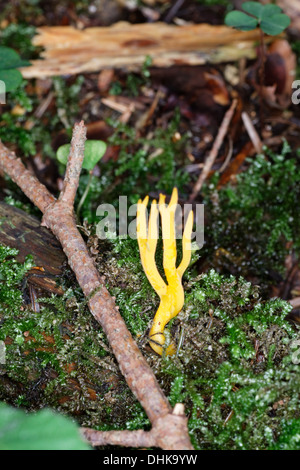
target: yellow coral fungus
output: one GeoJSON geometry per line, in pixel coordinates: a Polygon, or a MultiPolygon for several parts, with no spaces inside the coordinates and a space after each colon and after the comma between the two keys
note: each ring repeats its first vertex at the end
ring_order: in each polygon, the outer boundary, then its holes
{"type": "MultiPolygon", "coordinates": [[[[168,207],[165,203],[165,195],[160,195],[158,205],[155,199],[152,201],[147,231],[147,213],[148,195],[143,201],[139,200],[137,211],[137,235],[142,265],[145,272],[150,283],[160,298],[160,304],[153,321],[149,336],[151,348],[162,356],[165,341],[164,330],[167,323],[179,313],[183,306],[184,302],[184,291],[182,285],[182,277],[189,264],[191,257],[191,237],[193,222],[193,211],[190,212],[184,229],[182,240],[182,260],[176,269],[176,260],[177,256],[175,230],[175,215],[178,199],[178,195],[177,188],[174,188],[172,194],[168,207]],[[158,232],[159,212],[161,217],[163,245],[163,266],[167,282],[165,283],[158,270],[155,261],[155,255],[158,237],[158,232]]],[[[175,347],[172,343],[166,350],[166,354],[170,355],[175,353],[175,347]]]]}

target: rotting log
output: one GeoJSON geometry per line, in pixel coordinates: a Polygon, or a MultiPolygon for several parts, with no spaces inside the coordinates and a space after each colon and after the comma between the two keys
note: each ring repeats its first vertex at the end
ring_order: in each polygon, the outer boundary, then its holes
{"type": "MultiPolygon", "coordinates": [[[[99,71],[104,68],[126,68],[132,70],[139,69],[144,62],[147,55],[151,57],[153,66],[167,67],[173,65],[196,65],[234,61],[244,57],[251,59],[256,57],[256,48],[259,37],[259,30],[241,32],[225,26],[217,26],[205,24],[196,25],[190,24],[179,26],[162,23],[136,24],[130,24],[126,22],[120,22],[108,27],[96,27],[79,30],[69,26],[42,27],[38,28],[38,34],[33,41],[36,46],[41,46],[45,49],[41,55],[42,59],[32,61],[32,66],[21,69],[24,78],[43,78],[59,75],[65,75],[99,71]]],[[[266,42],[270,42],[272,38],[268,37],[266,42]]]]}
{"type": "Polygon", "coordinates": [[[17,261],[23,263],[27,255],[32,254],[35,266],[40,269],[32,269],[27,274],[28,279],[33,286],[38,287],[50,292],[61,295],[63,293],[62,288],[56,283],[62,274],[63,266],[66,262],[66,258],[59,243],[53,234],[44,227],[41,227],[40,222],[37,218],[13,206],[0,202],[0,243],[9,247],[18,249],[17,261]]]}

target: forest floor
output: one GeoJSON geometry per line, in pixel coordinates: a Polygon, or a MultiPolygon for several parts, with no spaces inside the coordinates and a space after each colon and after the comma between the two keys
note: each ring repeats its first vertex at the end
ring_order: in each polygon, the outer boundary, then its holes
{"type": "MultiPolygon", "coordinates": [[[[0,105],[0,139],[18,155],[52,193],[57,195],[62,187],[64,168],[55,155],[59,147],[70,142],[73,123],[84,120],[89,140],[103,140],[107,145],[106,153],[90,174],[82,170],[75,207],[85,195],[78,211],[78,223],[92,255],[129,328],[172,404],[184,402],[188,413],[190,434],[195,447],[211,449],[300,448],[299,371],[290,344],[299,338],[300,306],[300,225],[298,211],[300,196],[300,106],[292,102],[291,76],[299,77],[300,31],[293,27],[278,41],[267,47],[263,87],[259,73],[260,58],[215,64],[154,67],[148,55],[139,71],[116,67],[94,72],[24,80],[19,88],[10,94],[6,105],[0,105]],[[159,300],[143,273],[136,240],[99,240],[96,233],[98,205],[112,204],[119,213],[119,196],[127,196],[128,207],[147,195],[157,200],[160,193],[170,196],[174,187],[178,188],[180,204],[204,204],[204,246],[194,250],[191,264],[184,278],[186,297],[183,312],[170,324],[169,334],[180,345],[175,359],[157,356],[147,343],[147,333],[159,300]],[[207,167],[207,159],[233,100],[236,105],[211,167],[207,167]],[[208,175],[199,188],[198,181],[204,168],[208,175]]],[[[10,404],[32,410],[49,406],[76,418],[81,425],[101,429],[149,429],[149,423],[143,410],[127,388],[101,329],[87,313],[87,307],[73,274],[64,262],[54,285],[33,278],[42,276],[28,264],[26,282],[19,283],[24,274],[24,255],[34,255],[32,241],[15,263],[9,264],[16,254],[2,247],[2,280],[12,270],[10,298],[2,285],[1,327],[0,339],[5,340],[9,357],[6,365],[0,373],[0,398],[10,404]]],[[[137,24],[161,21],[171,24],[205,23],[221,25],[233,2],[185,1],[181,2],[57,1],[47,2],[9,2],[0,15],[0,45],[15,48],[23,59],[34,60],[42,52],[30,42],[40,26],[108,27],[121,20],[137,24]]],[[[0,197],[2,202],[40,219],[39,212],[10,180],[3,175],[0,179],[0,197]]],[[[3,230],[0,241],[4,246],[8,244],[3,230]]],[[[158,246],[158,265],[161,261],[162,247],[158,246]]]]}

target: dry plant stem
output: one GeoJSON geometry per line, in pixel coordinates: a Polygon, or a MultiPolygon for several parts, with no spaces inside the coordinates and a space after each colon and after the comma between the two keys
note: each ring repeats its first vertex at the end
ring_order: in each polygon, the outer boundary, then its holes
{"type": "Polygon", "coordinates": [[[42,223],[50,229],[59,240],[66,255],[70,266],[75,274],[79,284],[88,300],[89,309],[95,318],[101,325],[106,334],[111,347],[119,364],[121,370],[130,388],[140,402],[148,416],[156,437],[156,446],[166,449],[175,450],[184,450],[193,449],[188,436],[187,423],[185,416],[178,416],[172,414],[170,405],[159,386],[154,375],[129,332],[119,312],[114,300],[106,289],[75,223],[73,204],[84,154],[84,144],[86,133],[86,129],[83,122],[74,126],[70,156],[66,172],[66,180],[60,196],[57,201],[39,181],[27,171],[22,162],[0,142],[0,168],[12,178],[32,201],[44,214],[42,223]]]}
{"type": "Polygon", "coordinates": [[[262,142],[251,120],[249,116],[246,112],[242,112],[241,116],[246,130],[257,153],[261,153],[263,146],[262,142]]]}
{"type": "Polygon", "coordinates": [[[203,184],[207,177],[211,169],[218,154],[218,152],[222,144],[233,116],[235,109],[237,105],[237,99],[234,99],[230,107],[226,113],[220,127],[212,148],[206,160],[202,171],[195,185],[192,193],[189,199],[189,202],[193,202],[202,188],[203,184]]]}

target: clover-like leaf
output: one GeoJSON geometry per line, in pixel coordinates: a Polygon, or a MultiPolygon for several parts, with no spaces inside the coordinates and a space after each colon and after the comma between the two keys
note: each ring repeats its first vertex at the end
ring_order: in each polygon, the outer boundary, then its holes
{"type": "Polygon", "coordinates": [[[260,26],[261,28],[266,34],[271,35],[276,35],[282,33],[290,24],[290,19],[287,15],[278,13],[272,16],[266,17],[264,17],[261,21],[260,26]]]}
{"type": "Polygon", "coordinates": [[[30,63],[21,59],[18,53],[12,49],[4,46],[0,46],[0,78],[5,84],[5,89],[7,92],[15,90],[19,86],[22,81],[22,75],[16,68],[30,65],[30,63]]]}
{"type": "Polygon", "coordinates": [[[0,70],[12,69],[25,66],[30,65],[30,62],[21,59],[18,53],[12,49],[4,46],[0,46],[0,70]]]}
{"type": "MultiPolygon", "coordinates": [[[[82,167],[90,172],[92,170],[105,153],[107,147],[105,142],[98,140],[87,140],[85,143],[84,159],[82,167]]],[[[57,153],[57,158],[62,164],[67,165],[68,157],[70,152],[71,144],[66,144],[58,148],[57,153]]]]}
{"type": "Polygon", "coordinates": [[[257,18],[261,18],[262,13],[263,15],[264,5],[261,4],[257,2],[251,1],[247,1],[249,2],[244,2],[242,5],[242,9],[248,13],[256,17],[257,18]]]}
{"type": "Polygon", "coordinates": [[[0,70],[0,80],[4,82],[5,84],[5,92],[9,92],[14,90],[19,86],[23,79],[22,75],[18,70],[14,69],[8,69],[6,70],[0,70]]]}
{"type": "Polygon", "coordinates": [[[228,26],[234,27],[239,29],[243,31],[249,31],[254,29],[257,27],[258,21],[257,19],[250,16],[245,13],[238,11],[232,11],[227,14],[225,18],[225,24],[228,26]]]}
{"type": "Polygon", "coordinates": [[[225,24],[229,26],[234,27],[242,31],[249,31],[255,29],[258,25],[264,33],[271,35],[277,35],[284,31],[290,25],[290,18],[286,15],[282,13],[282,10],[279,6],[272,4],[263,5],[258,2],[250,1],[242,3],[242,8],[246,13],[239,11],[233,11],[227,14],[225,18],[225,24]]]}
{"type": "Polygon", "coordinates": [[[268,4],[263,6],[263,10],[261,18],[266,18],[264,17],[272,16],[276,14],[282,13],[282,9],[278,6],[274,4],[268,4]]]}

